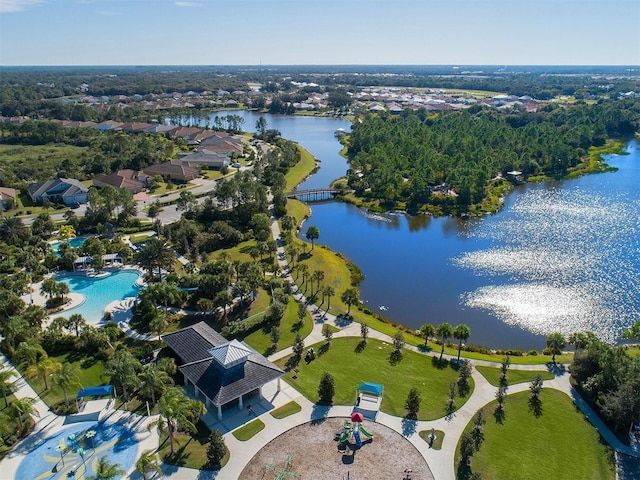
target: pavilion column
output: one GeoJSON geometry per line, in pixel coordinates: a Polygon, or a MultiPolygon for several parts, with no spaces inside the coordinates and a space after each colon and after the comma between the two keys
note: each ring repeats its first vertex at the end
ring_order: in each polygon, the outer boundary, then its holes
{"type": "Polygon", "coordinates": [[[238,399],[239,401],[239,406],[241,410],[243,407],[243,395],[241,394],[238,399]]]}
{"type": "Polygon", "coordinates": [[[277,391],[280,392],[281,390],[281,379],[282,378],[278,377],[277,382],[277,391]]]}
{"type": "Polygon", "coordinates": [[[218,420],[221,420],[222,418],[222,412],[221,405],[217,405],[217,412],[218,420]]]}
{"type": "Polygon", "coordinates": [[[209,408],[211,403],[209,398],[206,395],[205,398],[205,405],[207,409],[209,408]]]}

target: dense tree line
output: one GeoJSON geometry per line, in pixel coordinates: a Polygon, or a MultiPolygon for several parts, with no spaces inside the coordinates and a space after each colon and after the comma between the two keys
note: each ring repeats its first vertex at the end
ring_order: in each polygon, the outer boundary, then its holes
{"type": "Polygon", "coordinates": [[[30,159],[26,157],[23,162],[5,162],[2,166],[0,181],[3,186],[18,188],[35,181],[42,181],[57,177],[68,177],[83,180],[91,178],[98,174],[108,174],[124,168],[140,170],[147,166],[166,161],[173,157],[175,148],[181,148],[181,140],[170,140],[162,135],[148,134],[131,135],[114,132],[101,132],[97,129],[83,128],[67,128],[55,123],[46,121],[30,121],[20,125],[0,121],[2,143],[14,145],[68,145],[87,148],[77,156],[70,156],[56,160],[43,157],[30,159]]]}
{"type": "Polygon", "coordinates": [[[562,176],[582,161],[589,147],[603,145],[609,135],[631,135],[640,128],[639,100],[623,100],[592,105],[581,104],[570,108],[549,105],[532,114],[523,110],[499,111],[478,106],[463,111],[432,113],[423,109],[416,112],[407,110],[400,116],[364,114],[353,126],[348,147],[348,155],[351,165],[348,182],[358,195],[394,205],[401,201],[414,211],[426,204],[443,204],[445,211],[465,212],[471,205],[481,203],[487,194],[487,186],[494,177],[512,170],[520,171],[526,176],[540,174],[562,176]],[[431,186],[449,184],[457,194],[455,198],[432,194],[431,186]]]}
{"type": "Polygon", "coordinates": [[[595,406],[603,418],[621,438],[626,438],[631,423],[640,420],[640,356],[631,358],[623,347],[613,347],[590,336],[590,341],[586,348],[577,349],[571,368],[572,377],[576,380],[582,393],[591,404],[595,406]]]}

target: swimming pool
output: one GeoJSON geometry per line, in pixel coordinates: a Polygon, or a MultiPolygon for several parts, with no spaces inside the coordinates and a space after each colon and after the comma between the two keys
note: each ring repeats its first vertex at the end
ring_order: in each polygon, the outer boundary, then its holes
{"type": "Polygon", "coordinates": [[[15,478],[20,479],[79,478],[87,478],[95,473],[95,467],[99,458],[106,455],[110,462],[118,463],[120,468],[126,471],[132,467],[137,456],[138,444],[133,431],[120,423],[90,422],[82,422],[71,426],[60,431],[45,440],[27,454],[18,468],[15,478]],[[91,438],[85,434],[90,431],[95,431],[95,436],[91,438]],[[70,472],[77,471],[77,476],[70,472]],[[82,451],[78,454],[79,447],[82,451]]]}
{"type": "MultiPolygon", "coordinates": [[[[83,245],[88,237],[76,237],[63,241],[69,243],[70,247],[77,248],[83,245]]],[[[51,242],[51,246],[55,255],[59,257],[59,249],[62,241],[55,241],[51,242]]]]}
{"type": "Polygon", "coordinates": [[[78,306],[54,315],[66,318],[74,314],[81,314],[88,323],[98,323],[102,320],[105,307],[113,301],[122,300],[128,297],[137,297],[140,287],[135,284],[140,275],[136,270],[121,270],[104,277],[87,277],[83,275],[76,275],[58,279],[68,284],[71,292],[82,294],[86,300],[78,306]]]}

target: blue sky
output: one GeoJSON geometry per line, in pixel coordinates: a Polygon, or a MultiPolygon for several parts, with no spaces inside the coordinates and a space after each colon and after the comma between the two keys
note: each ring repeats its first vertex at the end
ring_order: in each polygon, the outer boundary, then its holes
{"type": "Polygon", "coordinates": [[[609,65],[640,65],[640,0],[189,0],[0,0],[0,65],[158,65],[376,64],[609,65]]]}

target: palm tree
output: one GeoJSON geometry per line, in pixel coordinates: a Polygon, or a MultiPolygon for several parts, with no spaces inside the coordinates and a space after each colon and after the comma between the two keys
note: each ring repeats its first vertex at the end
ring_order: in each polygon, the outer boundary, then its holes
{"type": "Polygon", "coordinates": [[[45,353],[37,362],[26,369],[25,376],[30,379],[39,377],[43,380],[45,391],[49,390],[48,378],[51,374],[53,372],[61,366],[61,363],[55,359],[49,358],[45,353]]]}
{"type": "Polygon", "coordinates": [[[140,458],[136,462],[135,466],[137,471],[146,479],[148,472],[152,472],[155,475],[162,476],[162,470],[157,455],[151,450],[146,450],[142,452],[140,458]]]}
{"type": "Polygon", "coordinates": [[[465,341],[469,338],[471,333],[470,328],[464,324],[460,324],[455,327],[453,331],[453,335],[455,339],[459,340],[458,356],[457,361],[460,362],[460,359],[462,344],[465,341]]]}
{"type": "Polygon", "coordinates": [[[431,324],[427,323],[428,324],[423,324],[420,328],[420,332],[423,337],[424,337],[425,341],[425,347],[426,349],[428,343],[428,339],[434,335],[436,331],[435,327],[431,324]]]}
{"type": "Polygon", "coordinates": [[[351,314],[350,313],[351,306],[357,304],[359,300],[358,292],[357,289],[352,287],[345,290],[341,295],[341,299],[348,307],[347,315],[351,314]]]}
{"type": "Polygon", "coordinates": [[[80,382],[77,376],[78,368],[72,364],[65,362],[59,366],[56,370],[53,371],[52,378],[53,383],[59,387],[60,387],[63,392],[66,408],[69,409],[69,403],[67,391],[72,388],[77,386],[81,386],[80,382]]]}
{"type": "Polygon", "coordinates": [[[30,231],[19,217],[3,217],[0,221],[0,238],[11,245],[15,245],[20,240],[26,239],[30,235],[30,231]]]}
{"type": "Polygon", "coordinates": [[[330,308],[330,301],[331,297],[335,295],[335,290],[332,286],[328,285],[323,290],[323,297],[327,297],[327,312],[330,308]]]}
{"type": "Polygon", "coordinates": [[[119,463],[113,463],[109,461],[106,455],[99,458],[95,470],[96,474],[88,478],[91,480],[111,480],[122,475],[127,474],[125,470],[121,469],[119,463]]]}
{"type": "MultiPolygon", "coordinates": [[[[312,275],[312,280],[315,280],[317,284],[317,291],[321,290],[320,289],[320,283],[324,280],[325,276],[324,272],[320,270],[315,270],[312,275]]],[[[314,293],[313,290],[313,286],[312,288],[312,297],[314,293]]]]}
{"type": "Polygon", "coordinates": [[[169,385],[173,385],[173,381],[169,375],[164,370],[160,369],[157,365],[152,363],[144,367],[139,376],[140,382],[140,390],[145,395],[150,395],[154,406],[156,402],[156,393],[162,394],[163,390],[169,385]]]}
{"type": "Polygon", "coordinates": [[[440,358],[439,360],[442,361],[445,345],[446,340],[452,336],[453,330],[450,324],[445,322],[441,324],[437,327],[436,333],[441,337],[442,343],[440,358]]]}
{"type": "Polygon", "coordinates": [[[312,251],[314,248],[314,241],[319,238],[320,232],[319,233],[319,228],[316,226],[310,226],[307,230],[305,234],[306,238],[311,241],[312,245],[312,251]]]}
{"type": "Polygon", "coordinates": [[[138,384],[137,373],[141,367],[140,361],[133,356],[128,350],[117,350],[113,357],[105,364],[104,375],[111,377],[111,382],[118,384],[122,389],[125,400],[129,400],[127,387],[138,384]]]}
{"type": "Polygon", "coordinates": [[[167,244],[166,240],[156,237],[154,237],[146,242],[145,246],[136,253],[134,257],[135,262],[142,267],[153,273],[154,269],[157,269],[160,282],[162,281],[162,269],[170,267],[173,263],[175,259],[175,253],[167,244]]]}
{"type": "Polygon", "coordinates": [[[21,364],[27,367],[33,366],[39,362],[39,360],[47,356],[46,352],[40,344],[34,339],[32,339],[21,342],[15,352],[13,359],[17,364],[21,364]]]}
{"type": "Polygon", "coordinates": [[[80,336],[79,335],[79,331],[82,326],[86,325],[86,321],[82,315],[80,314],[73,314],[69,317],[68,324],[69,328],[74,328],[76,337],[80,336]]]}
{"type": "Polygon", "coordinates": [[[553,332],[547,337],[546,344],[548,348],[552,354],[552,361],[555,365],[556,361],[555,358],[557,354],[561,354],[562,350],[565,346],[566,342],[565,338],[563,334],[559,332],[553,332]]]}
{"type": "Polygon", "coordinates": [[[194,422],[200,416],[206,413],[206,408],[202,402],[195,400],[190,400],[181,388],[177,387],[171,387],[165,391],[158,403],[160,417],[155,421],[149,424],[148,429],[156,426],[161,432],[166,429],[169,438],[171,454],[174,454],[174,437],[175,431],[179,428],[183,428],[188,431],[193,433],[197,430],[194,422]]]}
{"type": "Polygon", "coordinates": [[[4,369],[0,371],[0,390],[2,390],[4,400],[6,409],[8,406],[7,392],[11,392],[13,387],[13,383],[10,379],[15,376],[17,377],[16,371],[8,369],[4,369]]]}
{"type": "Polygon", "coordinates": [[[24,398],[15,399],[11,404],[11,408],[15,415],[18,420],[21,431],[24,426],[24,422],[22,417],[25,415],[29,416],[33,415],[39,417],[40,415],[36,408],[33,406],[36,402],[35,398],[26,397],[24,398]]]}

